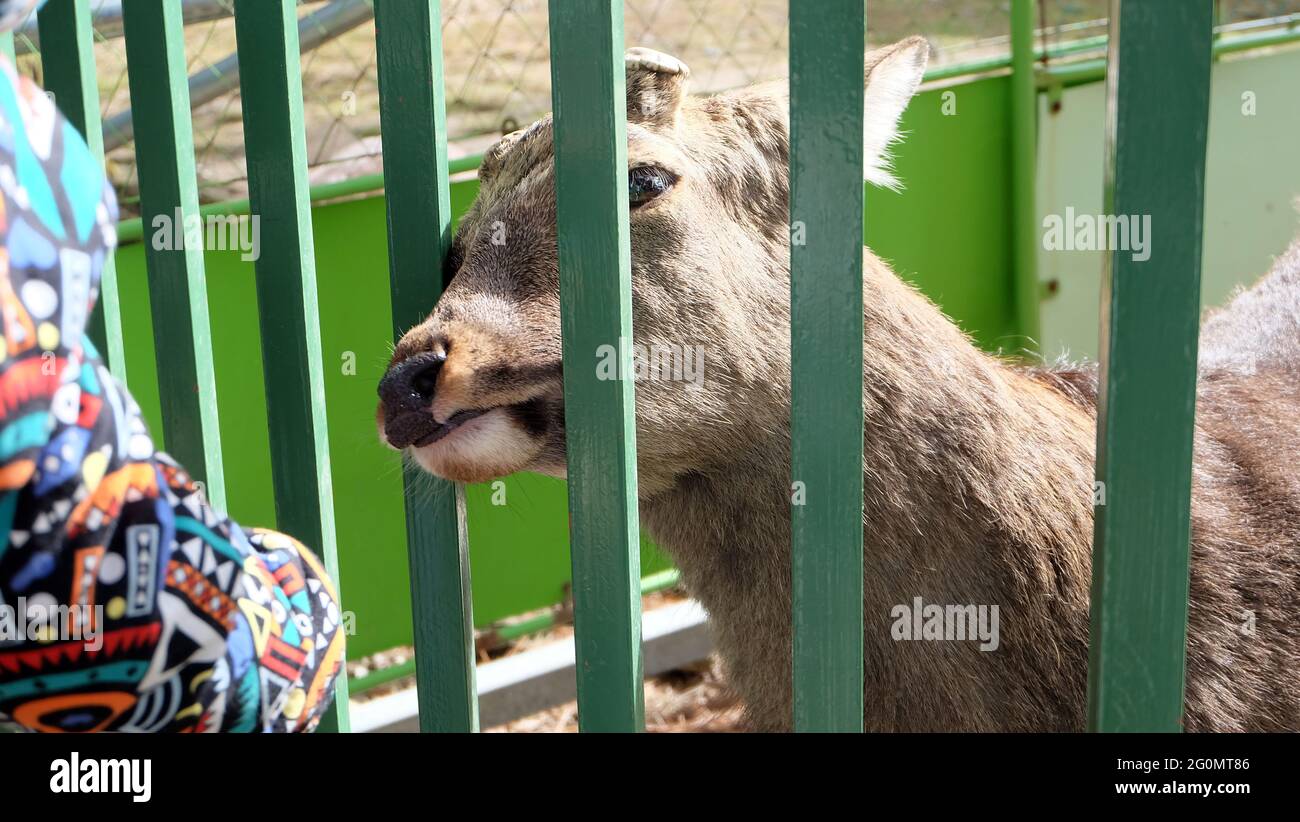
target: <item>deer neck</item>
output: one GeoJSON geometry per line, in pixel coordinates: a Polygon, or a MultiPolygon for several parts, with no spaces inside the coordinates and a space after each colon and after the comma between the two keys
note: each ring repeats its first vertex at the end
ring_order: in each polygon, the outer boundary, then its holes
{"type": "Polygon", "coordinates": [[[881,597],[927,586],[954,603],[1007,602],[1029,595],[1024,586],[1037,587],[1085,608],[1090,575],[1094,433],[1093,410],[1019,368],[979,350],[934,304],[898,278],[869,251],[864,259],[864,482],[865,536],[868,568],[875,572],[881,597]]]}
{"type": "MultiPolygon", "coordinates": [[[[898,657],[889,655],[889,613],[917,596],[939,604],[1004,604],[1029,601],[1044,592],[1069,614],[1061,629],[1076,635],[1086,627],[1092,506],[1093,423],[1090,412],[1058,391],[979,351],[931,302],[893,275],[885,264],[868,252],[864,261],[864,586],[869,668],[896,668],[898,657]]],[[[756,425],[726,466],[683,475],[671,490],[641,503],[643,521],[651,535],[671,553],[691,591],[710,613],[719,647],[752,711],[787,716],[790,594],[790,434],[787,426],[756,425]]]]}
{"type": "MultiPolygon", "coordinates": [[[[1090,410],[1054,388],[981,351],[925,297],[899,279],[869,251],[864,256],[864,502],[869,564],[923,545],[927,556],[988,539],[992,533],[1028,545],[1062,541],[1064,534],[1091,533],[1094,421],[1090,410]],[[871,557],[873,545],[881,556],[871,557]]],[[[669,491],[641,501],[651,533],[664,532],[668,543],[745,543],[745,554],[789,552],[790,463],[789,425],[770,425],[773,415],[763,415],[745,435],[731,438],[739,445],[722,465],[683,474],[669,491]]],[[[774,418],[788,420],[788,406],[774,418]]]]}

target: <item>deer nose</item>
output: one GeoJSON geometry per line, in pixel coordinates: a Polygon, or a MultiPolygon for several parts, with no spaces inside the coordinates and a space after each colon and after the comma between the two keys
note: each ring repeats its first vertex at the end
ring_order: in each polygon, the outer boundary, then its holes
{"type": "Polygon", "coordinates": [[[427,409],[434,395],[437,377],[447,356],[441,351],[420,354],[407,359],[390,368],[378,384],[378,393],[384,406],[386,419],[391,419],[406,413],[421,412],[427,409]]]}

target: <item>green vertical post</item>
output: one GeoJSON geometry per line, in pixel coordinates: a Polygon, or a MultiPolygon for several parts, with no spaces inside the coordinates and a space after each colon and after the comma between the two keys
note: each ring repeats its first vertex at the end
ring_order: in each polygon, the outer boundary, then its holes
{"type": "Polygon", "coordinates": [[[863,719],[863,434],[862,377],[863,103],[865,16],[862,0],[826,0],[816,4],[790,0],[790,212],[792,235],[790,269],[791,306],[792,442],[792,525],[794,727],[800,731],[861,732],[863,719]]]}
{"type": "MultiPolygon", "coordinates": [[[[296,3],[292,0],[235,0],[235,32],[241,71],[241,94],[251,218],[261,222],[255,267],[277,526],[320,553],[327,571],[339,586],[322,357],[308,179],[296,3]]],[[[334,703],[321,725],[321,731],[348,731],[347,676],[339,674],[334,703]]]]}
{"type": "MultiPolygon", "coordinates": [[[[95,71],[92,19],[89,0],[51,0],[38,14],[45,88],[54,95],[57,106],[85,139],[93,155],[103,164],[103,146],[99,94],[95,71]]],[[[105,261],[101,278],[98,300],[91,316],[87,332],[95,345],[106,357],[111,371],[121,382],[127,380],[119,297],[114,259],[110,255],[105,261]]],[[[9,42],[12,48],[12,34],[8,32],[9,42]]]]}
{"type": "Polygon", "coordinates": [[[1012,66],[1010,102],[1011,129],[1012,209],[1012,249],[1015,315],[1018,332],[1024,340],[1024,348],[1031,351],[1040,345],[1040,292],[1037,274],[1038,230],[1036,207],[1036,161],[1037,91],[1034,62],[1034,0],[1012,0],[1011,34],[1012,66]]]}
{"type": "Polygon", "coordinates": [[[587,731],[638,731],[644,728],[639,579],[639,539],[633,382],[628,378],[601,380],[597,371],[597,353],[601,346],[614,346],[620,358],[620,375],[630,375],[632,334],[623,8],[622,0],[551,0],[549,7],[565,404],[580,729],[587,731]]]}
{"type": "Polygon", "coordinates": [[[8,60],[12,65],[16,60],[13,31],[0,32],[0,56],[8,60]]]}
{"type": "Polygon", "coordinates": [[[1102,353],[1097,442],[1097,477],[1105,486],[1105,504],[1096,508],[1092,591],[1089,684],[1089,728],[1098,731],[1176,731],[1181,728],[1187,614],[1191,476],[1196,390],[1204,173],[1211,56],[1211,1],[1203,0],[1166,4],[1112,0],[1107,89],[1105,212],[1130,222],[1128,247],[1107,252],[1102,301],[1102,353]],[[1136,222],[1145,250],[1140,250],[1131,233],[1136,222]]]}
{"type": "Polygon", "coordinates": [[[137,125],[135,142],[142,222],[146,240],[146,256],[164,437],[167,450],[205,487],[207,498],[220,510],[226,509],[202,243],[185,242],[186,228],[199,218],[182,15],[179,3],[160,3],[155,0],[123,0],[123,16],[132,110],[137,125]]]}
{"type": "MultiPolygon", "coordinates": [[[[441,264],[451,244],[451,230],[440,12],[439,0],[375,0],[376,43],[387,216],[393,332],[395,340],[425,319],[442,292],[441,264]]],[[[464,494],[462,486],[424,475],[410,465],[405,467],[407,541],[411,583],[420,725],[422,731],[477,731],[478,719],[469,569],[466,539],[464,494]],[[433,494],[417,493],[415,489],[432,481],[436,487],[433,494]]]]}

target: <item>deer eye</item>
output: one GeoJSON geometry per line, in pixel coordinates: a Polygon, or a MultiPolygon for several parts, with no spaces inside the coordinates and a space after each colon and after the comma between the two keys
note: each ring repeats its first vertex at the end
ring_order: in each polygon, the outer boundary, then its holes
{"type": "Polygon", "coordinates": [[[630,170],[628,176],[629,203],[633,208],[647,203],[669,190],[676,181],[676,177],[672,173],[660,168],[652,166],[641,166],[630,170]]]}

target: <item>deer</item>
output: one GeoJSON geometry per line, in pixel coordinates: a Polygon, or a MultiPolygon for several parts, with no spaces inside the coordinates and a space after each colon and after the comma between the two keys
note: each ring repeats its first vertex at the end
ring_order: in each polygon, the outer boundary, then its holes
{"type": "MultiPolygon", "coordinates": [[[[871,731],[1080,731],[1086,720],[1098,371],[1094,364],[1032,362],[982,351],[938,307],[863,248],[864,729],[871,731]],[[1000,609],[999,643],[898,641],[894,611],[920,597],[924,602],[995,604],[1000,609]]],[[[792,727],[789,132],[789,84],[777,80],[710,96],[691,96],[686,65],[670,55],[636,47],[626,54],[628,191],[634,338],[640,346],[703,344],[707,366],[702,387],[671,380],[642,380],[635,393],[639,519],[706,611],[729,686],[740,696],[751,731],[785,731],[792,727]]],[[[1297,241],[1263,278],[1202,318],[1195,431],[1184,728],[1195,731],[1278,731],[1300,729],[1300,478],[1293,466],[1300,455],[1300,246],[1297,241]]],[[[552,132],[550,115],[499,140],[483,157],[478,197],[460,222],[444,263],[447,287],[427,319],[401,336],[378,387],[379,438],[435,476],[462,483],[485,482],[520,470],[565,478],[565,436],[552,132]],[[507,243],[492,243],[493,224],[506,226],[507,243]]],[[[930,51],[924,37],[910,37],[864,56],[864,180],[898,187],[889,154],[904,110],[921,82],[930,51]]]]}

